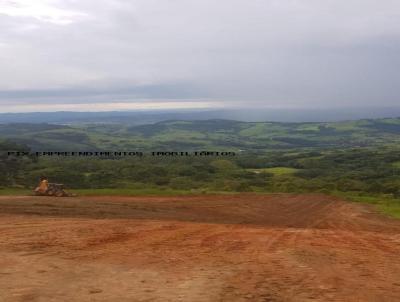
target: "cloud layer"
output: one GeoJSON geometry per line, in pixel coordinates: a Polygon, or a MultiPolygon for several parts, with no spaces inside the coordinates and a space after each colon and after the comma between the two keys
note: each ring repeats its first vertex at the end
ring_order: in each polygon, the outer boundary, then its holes
{"type": "Polygon", "coordinates": [[[181,102],[202,102],[241,106],[255,105],[269,107],[391,106],[399,104],[400,70],[400,3],[396,0],[218,0],[130,0],[55,0],[15,1],[0,0],[0,104],[5,112],[7,107],[39,103],[50,108],[52,104],[101,103],[136,103],[151,102],[160,103],[159,99],[181,102]]]}

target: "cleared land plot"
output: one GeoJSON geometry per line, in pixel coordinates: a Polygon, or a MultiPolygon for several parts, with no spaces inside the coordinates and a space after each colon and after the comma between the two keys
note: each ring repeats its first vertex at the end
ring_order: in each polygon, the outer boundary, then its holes
{"type": "Polygon", "coordinates": [[[0,301],[400,301],[400,222],[374,213],[368,205],[348,203],[335,198],[322,195],[242,195],[155,197],[122,197],[112,196],[65,198],[0,196],[0,301]]]}

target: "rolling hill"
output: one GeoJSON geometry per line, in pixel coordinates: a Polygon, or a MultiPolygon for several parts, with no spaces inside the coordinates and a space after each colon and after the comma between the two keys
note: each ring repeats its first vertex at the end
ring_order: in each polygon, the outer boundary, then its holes
{"type": "Polygon", "coordinates": [[[103,124],[73,125],[36,124],[26,123],[0,124],[0,139],[6,139],[28,146],[33,150],[41,151],[46,150],[138,150],[163,149],[174,150],[223,149],[239,151],[257,151],[302,148],[333,148],[363,147],[396,144],[400,143],[400,118],[366,120],[325,123],[292,123],[270,122],[245,122],[219,119],[190,121],[174,120],[164,121],[151,124],[133,126],[122,124],[105,125],[103,124]]]}

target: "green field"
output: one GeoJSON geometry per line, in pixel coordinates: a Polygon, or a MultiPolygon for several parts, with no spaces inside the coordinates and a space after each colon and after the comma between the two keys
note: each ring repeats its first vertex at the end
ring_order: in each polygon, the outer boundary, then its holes
{"type": "Polygon", "coordinates": [[[299,169],[292,168],[286,167],[272,167],[274,168],[269,168],[253,169],[249,169],[249,171],[251,171],[255,173],[271,173],[271,174],[279,176],[280,175],[291,175],[301,170],[299,169]]]}

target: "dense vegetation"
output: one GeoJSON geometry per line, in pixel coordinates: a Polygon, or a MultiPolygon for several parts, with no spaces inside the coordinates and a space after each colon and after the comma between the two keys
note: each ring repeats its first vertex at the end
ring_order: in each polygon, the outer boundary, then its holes
{"type": "Polygon", "coordinates": [[[400,119],[383,119],[333,123],[250,123],[221,120],[195,121],[167,121],[149,125],[132,126],[118,125],[103,125],[69,126],[42,124],[16,124],[0,125],[0,135],[5,139],[0,145],[0,150],[58,150],[62,151],[103,150],[141,150],[146,151],[232,150],[236,152],[235,157],[163,157],[155,158],[147,155],[139,158],[104,159],[12,157],[3,154],[0,160],[0,187],[34,187],[40,174],[48,176],[51,181],[64,183],[70,188],[83,189],[116,188],[120,189],[155,188],[162,190],[177,190],[201,192],[216,191],[240,192],[245,191],[268,192],[356,192],[400,197],[400,119]]]}

